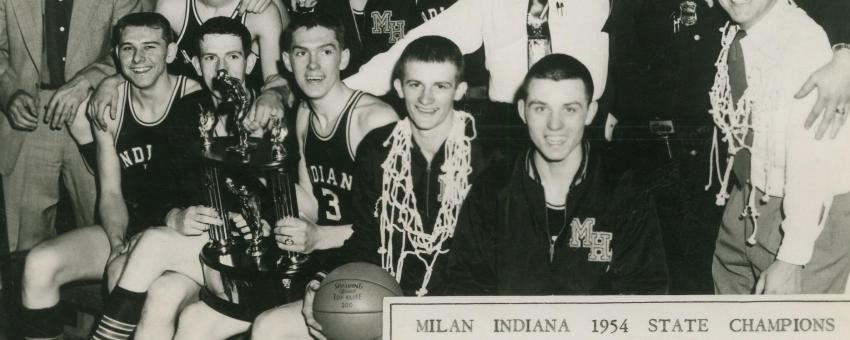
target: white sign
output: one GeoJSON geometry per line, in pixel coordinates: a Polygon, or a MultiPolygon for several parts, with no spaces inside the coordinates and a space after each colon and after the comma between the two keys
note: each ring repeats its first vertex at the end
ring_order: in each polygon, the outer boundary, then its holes
{"type": "Polygon", "coordinates": [[[850,339],[850,297],[842,295],[796,295],[792,296],[619,296],[463,297],[430,297],[426,298],[406,297],[386,298],[384,302],[384,340],[497,339],[669,339],[673,340],[702,339],[745,339],[749,340],[804,339],[850,339]]]}

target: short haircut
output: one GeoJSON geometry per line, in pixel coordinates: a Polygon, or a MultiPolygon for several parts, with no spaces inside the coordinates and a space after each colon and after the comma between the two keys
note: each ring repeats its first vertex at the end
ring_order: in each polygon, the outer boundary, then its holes
{"type": "Polygon", "coordinates": [[[137,13],[131,13],[120,18],[113,28],[112,37],[112,46],[117,47],[121,42],[121,38],[124,31],[128,27],[147,27],[153,29],[158,29],[161,31],[161,35],[166,44],[166,45],[176,41],[176,36],[171,27],[169,22],[165,17],[158,13],[150,12],[139,12],[137,13]]]}
{"type": "Polygon", "coordinates": [[[230,35],[238,37],[241,41],[243,52],[246,56],[251,53],[251,47],[252,41],[251,34],[245,25],[234,19],[227,17],[215,17],[209,19],[200,26],[197,36],[195,38],[194,49],[195,47],[194,55],[196,56],[200,54],[200,45],[205,35],[217,34],[224,35],[230,35]]]}
{"type": "Polygon", "coordinates": [[[462,53],[456,44],[449,39],[441,36],[424,36],[414,40],[406,46],[401,55],[393,70],[393,79],[397,79],[401,80],[404,75],[404,68],[406,63],[412,61],[417,61],[429,63],[450,63],[457,67],[456,81],[459,83],[463,78],[465,65],[462,53]]]}
{"type": "Polygon", "coordinates": [[[528,95],[527,91],[529,83],[534,79],[546,79],[556,81],[574,79],[580,79],[584,85],[588,101],[592,102],[594,85],[589,71],[586,66],[576,59],[570,56],[562,54],[551,54],[541,59],[530,68],[517,92],[517,100],[526,100],[528,95]]]}
{"type": "Polygon", "coordinates": [[[341,22],[334,16],[325,13],[317,12],[298,14],[294,17],[282,34],[280,40],[280,46],[282,51],[291,51],[293,42],[293,33],[300,28],[309,29],[316,27],[323,27],[332,31],[339,44],[340,49],[343,50],[347,48],[345,37],[345,30],[341,22]]]}

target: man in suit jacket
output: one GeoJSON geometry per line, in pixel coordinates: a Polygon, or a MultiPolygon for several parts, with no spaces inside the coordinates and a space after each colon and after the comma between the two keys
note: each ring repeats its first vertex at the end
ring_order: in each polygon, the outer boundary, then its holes
{"type": "Polygon", "coordinates": [[[10,250],[25,250],[54,233],[52,229],[58,200],[58,177],[62,176],[72,198],[77,226],[93,224],[96,194],[93,175],[86,169],[74,142],[62,126],[67,122],[71,122],[78,106],[85,105],[84,100],[89,91],[108,75],[115,72],[110,53],[110,35],[113,24],[126,13],[139,10],[140,0],[0,0],[0,110],[4,111],[0,119],[0,172],[3,182],[10,250]]]}

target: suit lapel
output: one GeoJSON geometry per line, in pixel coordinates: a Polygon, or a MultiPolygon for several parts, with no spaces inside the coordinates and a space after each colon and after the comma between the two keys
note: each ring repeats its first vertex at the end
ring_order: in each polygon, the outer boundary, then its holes
{"type": "Polygon", "coordinates": [[[43,21],[42,17],[43,9],[43,0],[13,0],[13,8],[17,19],[18,25],[24,39],[24,43],[34,64],[40,70],[43,50],[43,21]]]}
{"type": "Polygon", "coordinates": [[[91,32],[88,26],[95,12],[97,4],[101,1],[85,0],[75,0],[73,6],[70,24],[70,28],[66,53],[66,57],[69,63],[76,52],[89,47],[87,43],[93,38],[86,36],[91,32]]]}

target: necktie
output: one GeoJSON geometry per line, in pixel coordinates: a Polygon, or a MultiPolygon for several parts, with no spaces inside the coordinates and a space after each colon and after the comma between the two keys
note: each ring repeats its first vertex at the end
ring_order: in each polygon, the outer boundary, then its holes
{"type": "Polygon", "coordinates": [[[747,78],[743,52],[741,45],[740,40],[747,35],[744,29],[739,29],[730,46],[727,59],[727,63],[729,76],[729,80],[733,102],[737,105],[738,100],[740,99],[747,87],[747,78]]]}
{"type": "MultiPolygon", "coordinates": [[[[737,105],[739,100],[748,86],[743,52],[740,40],[747,35],[743,29],[739,29],[730,46],[727,58],[727,62],[730,88],[734,105],[737,105]]],[[[742,187],[745,186],[750,177],[750,153],[747,149],[743,149],[737,153],[733,168],[736,177],[742,187]]],[[[742,142],[746,145],[752,145],[753,141],[753,133],[750,129],[742,142]]]]}

